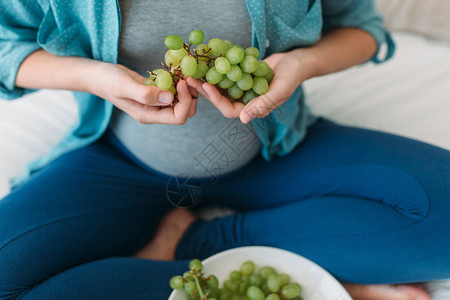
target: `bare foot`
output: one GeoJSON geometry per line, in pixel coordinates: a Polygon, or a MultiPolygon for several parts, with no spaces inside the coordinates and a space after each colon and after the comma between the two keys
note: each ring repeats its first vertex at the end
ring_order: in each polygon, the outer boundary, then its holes
{"type": "Polygon", "coordinates": [[[343,284],[345,288],[354,300],[430,300],[430,297],[426,291],[421,287],[417,285],[370,285],[348,284],[343,284]]]}
{"type": "Polygon", "coordinates": [[[189,210],[178,208],[169,212],[162,220],[152,241],[137,253],[133,257],[157,260],[173,260],[175,256],[175,250],[177,245],[184,233],[196,218],[189,210]]]}

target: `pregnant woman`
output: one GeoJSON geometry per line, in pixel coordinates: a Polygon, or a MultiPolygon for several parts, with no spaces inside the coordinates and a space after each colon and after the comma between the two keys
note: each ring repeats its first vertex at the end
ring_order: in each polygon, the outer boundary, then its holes
{"type": "Polygon", "coordinates": [[[74,90],[80,118],[63,141],[48,155],[31,164],[27,173],[15,179],[13,191],[0,202],[0,299],[167,299],[170,291],[168,278],[185,270],[188,258],[203,258],[223,250],[244,245],[268,245],[290,250],[317,262],[342,281],[355,299],[430,299],[425,291],[411,283],[450,278],[450,155],[448,151],[398,136],[339,125],[312,115],[305,106],[301,85],[307,79],[341,70],[371,60],[377,64],[393,55],[393,44],[371,0],[300,0],[146,1],[142,0],[96,1],[2,0],[0,15],[0,98],[14,99],[40,88],[74,90]],[[214,86],[188,77],[180,81],[177,88],[179,102],[174,102],[172,93],[144,84],[146,70],[158,68],[164,53],[163,38],[170,33],[186,37],[193,29],[203,29],[209,39],[215,36],[245,46],[256,46],[275,74],[268,94],[255,99],[245,107],[224,97],[214,86]],[[174,205],[196,208],[217,205],[233,208],[237,213],[208,221],[197,219],[189,209],[174,209],[174,205]],[[182,201],[187,185],[196,192],[182,201]],[[388,44],[386,56],[380,59],[381,44],[388,44]]]}

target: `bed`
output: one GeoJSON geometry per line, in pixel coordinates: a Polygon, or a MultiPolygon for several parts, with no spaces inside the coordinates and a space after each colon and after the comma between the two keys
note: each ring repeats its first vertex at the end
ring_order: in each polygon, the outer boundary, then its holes
{"type": "MultiPolygon", "coordinates": [[[[304,84],[308,105],[314,113],[345,124],[380,130],[414,138],[450,150],[450,1],[408,1],[407,5],[401,0],[379,0],[377,4],[386,17],[386,24],[391,29],[398,48],[396,55],[390,62],[380,65],[364,64],[342,72],[310,80],[304,84]]],[[[42,90],[16,101],[9,102],[0,99],[0,135],[1,139],[0,156],[0,199],[9,192],[9,179],[21,173],[28,162],[48,152],[62,137],[78,116],[72,93],[65,91],[42,90]]],[[[432,294],[434,300],[450,300],[450,281],[431,282],[427,285],[432,294]]],[[[224,213],[224,209],[216,209],[202,213],[208,217],[224,213]]]]}

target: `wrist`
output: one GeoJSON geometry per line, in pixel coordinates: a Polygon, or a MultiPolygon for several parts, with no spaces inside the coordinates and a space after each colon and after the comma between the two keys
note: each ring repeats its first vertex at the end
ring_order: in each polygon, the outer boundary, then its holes
{"type": "Polygon", "coordinates": [[[102,62],[91,59],[83,59],[79,66],[79,67],[74,75],[74,83],[77,87],[76,91],[77,90],[93,94],[97,94],[99,84],[100,84],[101,75],[102,71],[101,72],[101,67],[107,63],[102,62]]]}
{"type": "Polygon", "coordinates": [[[295,60],[299,62],[299,65],[301,69],[301,83],[307,80],[320,75],[321,73],[321,61],[315,52],[310,48],[298,48],[291,51],[291,53],[295,59],[295,60]]]}

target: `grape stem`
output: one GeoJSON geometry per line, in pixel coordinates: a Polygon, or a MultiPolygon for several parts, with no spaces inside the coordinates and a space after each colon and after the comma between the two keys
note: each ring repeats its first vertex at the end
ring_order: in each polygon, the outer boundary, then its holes
{"type": "Polygon", "coordinates": [[[207,298],[203,292],[203,291],[200,285],[198,278],[196,274],[193,274],[193,275],[197,288],[198,291],[202,300],[207,300],[207,298]]]}
{"type": "Polygon", "coordinates": [[[168,66],[163,62],[161,62],[161,64],[167,71],[171,71],[169,66],[168,66]]]}
{"type": "Polygon", "coordinates": [[[190,49],[192,45],[192,43],[188,43],[190,44],[188,45],[185,43],[183,43],[183,47],[188,53],[188,54],[192,55],[192,53],[190,49]]]}

